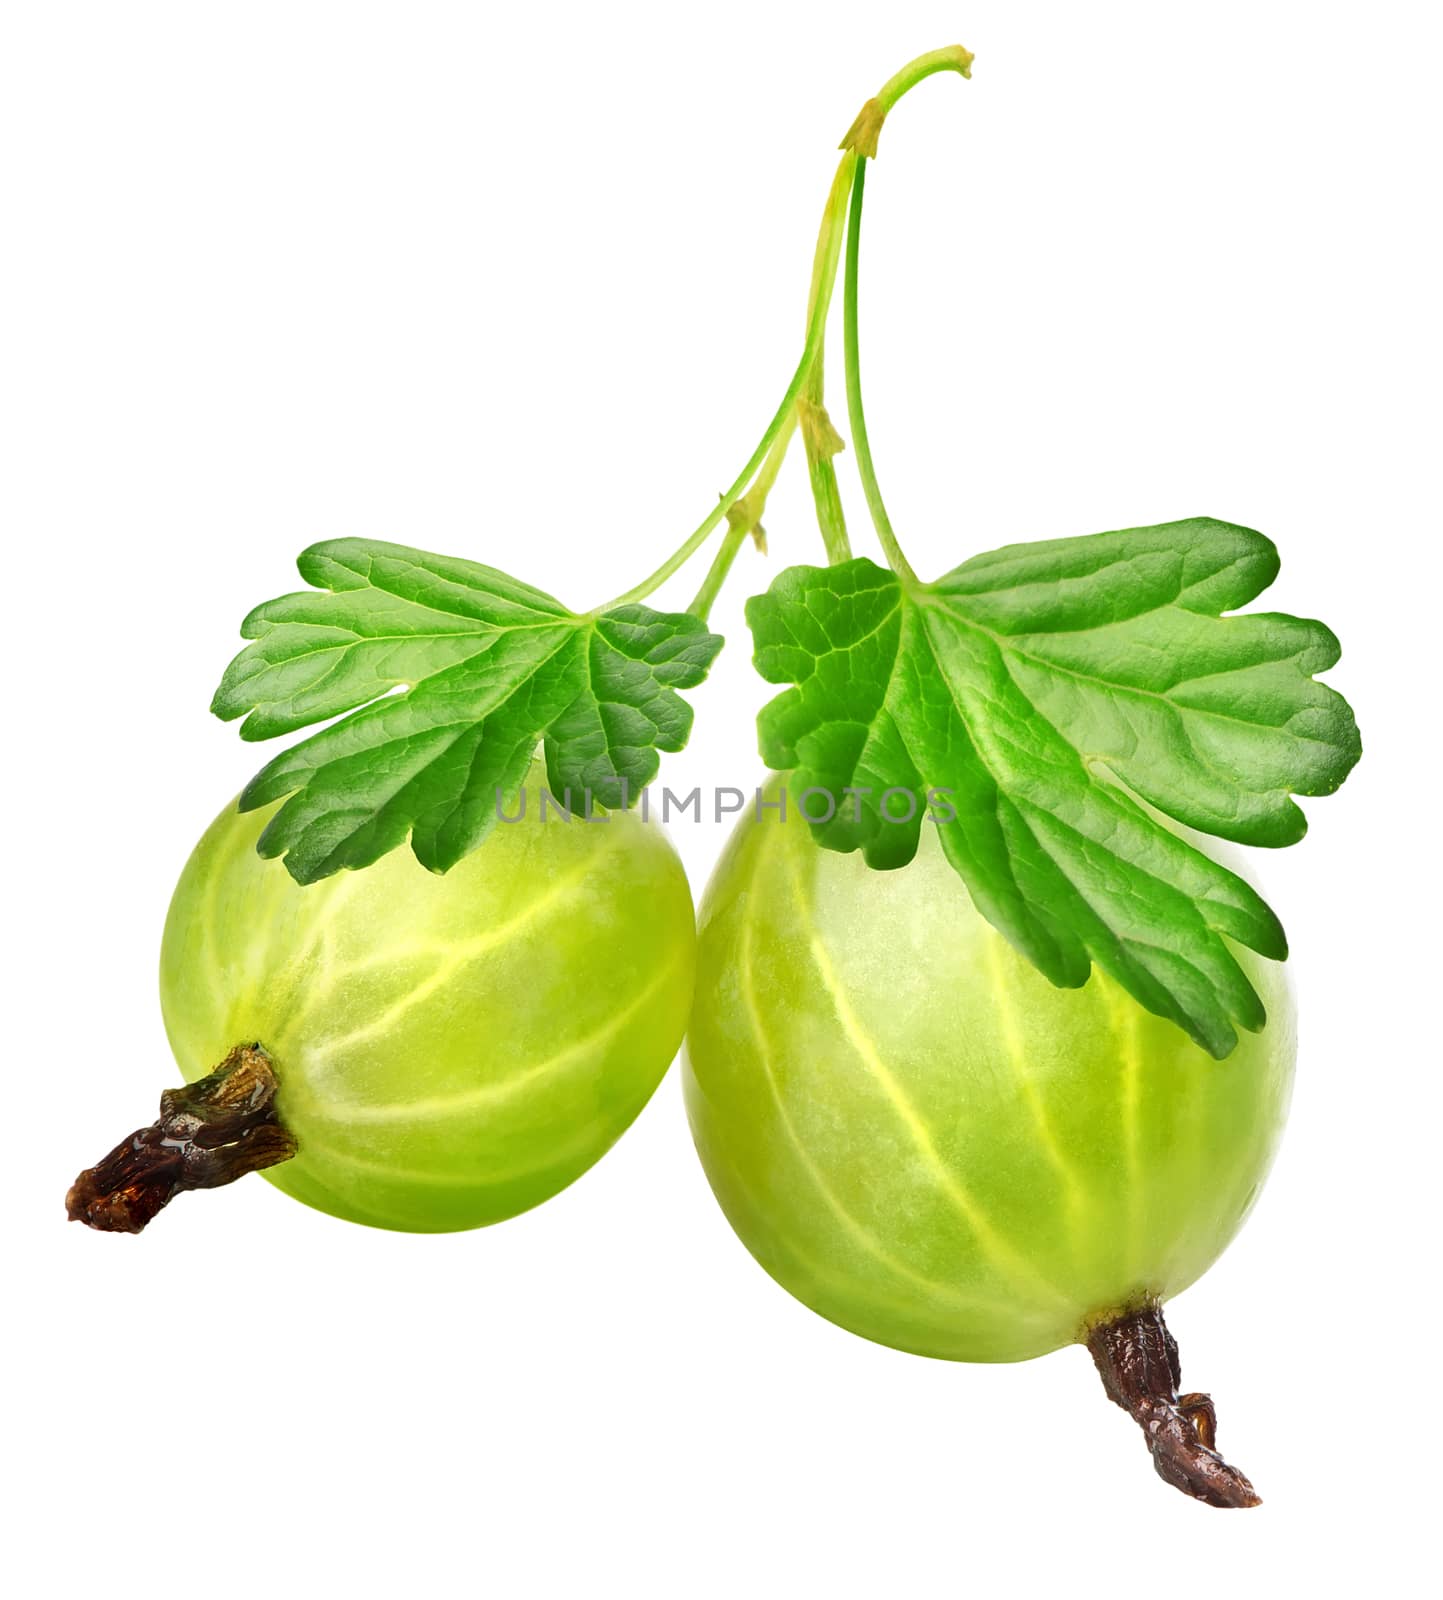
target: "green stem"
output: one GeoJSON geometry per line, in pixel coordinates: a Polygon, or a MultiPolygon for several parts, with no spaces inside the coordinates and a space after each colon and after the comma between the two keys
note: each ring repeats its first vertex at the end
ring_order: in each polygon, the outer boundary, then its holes
{"type": "Polygon", "coordinates": [[[929,76],[942,71],[955,71],[969,78],[974,55],[959,45],[953,45],[919,56],[905,66],[885,84],[879,94],[865,103],[842,141],[842,149],[854,151],[865,158],[875,158],[881,130],[887,114],[908,91],[929,76]]]}
{"type": "Polygon", "coordinates": [[[970,78],[970,71],[974,58],[973,53],[958,45],[951,45],[920,55],[897,72],[883,87],[876,98],[883,116],[912,88],[929,76],[942,71],[955,71],[965,78],[970,78]]]}
{"type": "MultiPolygon", "coordinates": [[[[826,413],[824,399],[825,375],[825,352],[819,349],[799,404],[803,413],[803,441],[818,524],[830,565],[851,559],[851,550],[833,457],[843,446],[826,413]]],[[[824,227],[816,249],[808,302],[809,321],[823,288],[829,296],[835,279],[836,255],[828,251],[834,236],[824,227]]],[[[838,166],[825,215],[840,215],[845,207],[860,159],[849,152],[838,166]]]]}
{"type": "Polygon", "coordinates": [[[686,610],[705,623],[708,619],[713,605],[750,530],[735,522],[730,526],[696,595],[686,610]]]}
{"type": "Polygon", "coordinates": [[[876,477],[867,431],[862,399],[858,342],[858,290],[860,237],[865,181],[866,162],[860,161],[852,188],[846,251],[846,277],[844,291],[844,331],[847,405],[859,472],[871,518],[890,565],[905,584],[916,584],[915,574],[901,549],[891,525],[876,477]]]}
{"type": "Polygon", "coordinates": [[[762,438],[736,479],[690,536],[651,575],[600,610],[632,603],[648,597],[692,558],[747,489],[781,435],[795,423],[797,402],[803,393],[811,371],[824,346],[826,324],[840,255],[846,214],[846,201],[851,189],[852,174],[859,166],[859,158],[849,151],[840,163],[822,220],[814,268],[817,291],[813,296],[803,353],[785,393],[762,438]]]}
{"type": "Polygon", "coordinates": [[[793,407],[790,417],[774,441],[762,466],[748,491],[728,512],[728,530],[695,598],[687,609],[705,622],[736,557],[747,538],[757,534],[766,502],[787,453],[798,419],[797,407],[793,407]]]}
{"type": "Polygon", "coordinates": [[[801,403],[808,407],[807,421],[804,427],[804,443],[814,504],[819,528],[830,566],[852,559],[852,553],[833,456],[843,446],[834,433],[822,402],[823,362],[820,356],[813,370],[813,381],[801,403]]]}

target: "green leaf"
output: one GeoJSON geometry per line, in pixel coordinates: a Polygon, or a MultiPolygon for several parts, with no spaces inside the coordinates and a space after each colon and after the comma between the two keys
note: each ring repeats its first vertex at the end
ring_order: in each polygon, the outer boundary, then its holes
{"type": "MultiPolygon", "coordinates": [[[[1057,985],[1082,985],[1095,960],[1150,1010],[1174,1020],[1218,1058],[1236,1045],[1236,1027],[1261,1028],[1265,1011],[1226,943],[1231,938],[1275,960],[1287,954],[1281,925],[1252,888],[1166,827],[1139,799],[1191,828],[1249,844],[1286,845],[1302,837],[1306,821],[1291,796],[1332,793],[1360,756],[1359,734],[1346,701],[1312,676],[1337,662],[1339,644],[1323,624],[1275,614],[1219,615],[1254,598],[1278,573],[1275,548],[1260,534],[1209,519],[1006,548],[970,560],[933,584],[908,586],[867,560],[787,571],[748,606],[759,672],[769,682],[794,685],[764,708],[758,724],[766,764],[793,773],[792,791],[825,790],[838,812],[813,830],[828,849],[862,850],[870,865],[892,869],[912,859],[926,815],[936,821],[944,849],[986,917],[1057,985]]],[[[814,798],[806,812],[821,817],[828,807],[814,798]]]]}
{"type": "Polygon", "coordinates": [[[695,617],[628,605],[597,615],[574,615],[552,597],[485,566],[381,542],[343,540],[314,545],[298,559],[301,576],[317,587],[258,606],[241,626],[251,643],[230,662],[211,707],[224,721],[243,716],[242,738],[264,739],[341,718],[264,766],[242,794],[241,809],[251,810],[290,796],[260,836],[261,854],[280,857],[301,884],[369,864],[410,837],[416,857],[428,868],[444,872],[480,843],[519,790],[539,742],[545,741],[549,788],[575,808],[621,809],[634,802],[659,769],[659,752],[681,750],[690,732],[693,711],[676,691],[700,685],[722,642],[695,617]]]}

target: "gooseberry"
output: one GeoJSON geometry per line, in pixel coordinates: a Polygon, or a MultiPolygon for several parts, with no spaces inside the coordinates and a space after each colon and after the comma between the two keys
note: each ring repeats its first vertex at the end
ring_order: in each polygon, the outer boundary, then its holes
{"type": "MultiPolygon", "coordinates": [[[[1271,1019],[1223,1061],[1211,1058],[1172,1023],[1149,1014],[1099,971],[1080,989],[1055,988],[978,914],[929,826],[914,862],[899,872],[874,872],[859,857],[822,850],[796,813],[761,810],[741,822],[706,892],[700,918],[697,987],[685,1054],[685,1097],[696,1146],[717,1199],[748,1249],[781,1285],[821,1315],[866,1338],[920,1354],[968,1362],[1022,1361],[1077,1341],[1089,1343],[1112,1391],[1131,1377],[1151,1392],[1119,1402],[1178,1434],[1158,1470],[1202,1499],[1252,1504],[1252,1489],[1211,1451],[1211,1411],[1202,1396],[1176,1396],[1176,1361],[1158,1308],[1204,1273],[1234,1236],[1257,1196],[1286,1115],[1295,1052],[1292,1010],[1280,967],[1239,951],[1271,1019]]],[[[765,799],[777,805],[782,781],[774,778],[765,799]]]]}
{"type": "MultiPolygon", "coordinates": [[[[584,819],[560,809],[545,792],[541,766],[484,843],[443,876],[425,871],[409,852],[395,850],[366,869],[301,888],[282,863],[262,859],[255,850],[270,810],[243,815],[228,806],[202,838],[181,874],[164,930],[161,959],[161,1003],[174,1058],[193,1087],[239,1045],[255,1045],[274,1077],[273,1103],[253,1107],[266,1127],[279,1125],[295,1153],[263,1175],[293,1197],[339,1217],[392,1229],[440,1231],[484,1226],[531,1208],[573,1182],[625,1131],[660,1082],[682,1039],[694,972],[694,915],[682,865],[662,830],[631,812],[584,819]]],[[[243,1075],[222,1099],[257,1099],[255,1050],[230,1064],[243,1075]]],[[[208,1147],[196,1140],[195,1162],[230,1149],[244,1170],[245,1142],[232,1130],[208,1147]]],[[[173,1120],[206,1113],[180,1090],[169,1100],[173,1120]]],[[[177,1128],[155,1144],[173,1151],[177,1128]]]]}

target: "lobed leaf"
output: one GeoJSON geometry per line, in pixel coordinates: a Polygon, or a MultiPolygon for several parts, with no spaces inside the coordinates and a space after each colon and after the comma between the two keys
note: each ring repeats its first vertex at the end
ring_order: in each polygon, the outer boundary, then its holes
{"type": "Polygon", "coordinates": [[[297,562],[303,577],[319,587],[266,602],[244,619],[242,635],[252,641],[228,666],[211,707],[225,721],[244,716],[242,738],[265,739],[340,718],[264,766],[241,795],[243,811],[286,800],[260,837],[261,854],[282,857],[293,877],[306,884],[345,868],[363,868],[407,839],[423,865],[444,872],[482,841],[520,788],[538,744],[545,743],[550,788],[576,807],[621,808],[634,802],[659,769],[659,752],[682,749],[690,730],[692,710],[677,691],[699,685],[723,642],[692,615],[659,613],[635,604],[588,617],[572,613],[553,598],[488,567],[380,542],[341,540],[313,546],[297,562]]]}
{"type": "Polygon", "coordinates": [[[1261,1028],[1264,1009],[1226,943],[1232,938],[1275,960],[1287,953],[1278,919],[1248,885],[1164,826],[1136,797],[1191,828],[1249,844],[1286,845],[1301,837],[1306,821],[1291,796],[1332,793],[1361,754],[1357,729],[1346,701],[1312,676],[1337,662],[1338,642],[1322,624],[1279,615],[1221,616],[1255,597],[1278,573],[1276,550],[1262,535],[1208,518],[1080,538],[1013,546],[972,559],[931,585],[907,585],[867,560],[786,571],[747,608],[762,677],[791,687],[764,708],[758,726],[767,765],[795,772],[794,790],[828,790],[838,813],[813,829],[826,848],[862,851],[871,866],[901,867],[914,855],[925,812],[937,821],[944,850],[985,916],[1058,985],[1081,985],[1096,960],[1150,1010],[1173,1019],[1217,1057],[1233,1049],[1237,1027],[1261,1028]],[[889,788],[917,797],[910,818],[885,796],[889,788]]]}

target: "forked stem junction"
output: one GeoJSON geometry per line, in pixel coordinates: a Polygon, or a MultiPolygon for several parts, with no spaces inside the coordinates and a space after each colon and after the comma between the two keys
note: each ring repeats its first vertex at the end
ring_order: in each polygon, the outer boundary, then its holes
{"type": "Polygon", "coordinates": [[[973,54],[955,44],[919,56],[898,72],[864,105],[842,142],[842,155],[825,206],[814,255],[804,350],[775,414],[741,472],[682,544],[646,578],[598,610],[606,610],[644,600],[692,559],[725,520],[729,529],[689,610],[705,620],[747,536],[759,527],[766,497],[800,423],[818,522],[829,562],[849,560],[851,553],[832,457],[843,447],[824,406],[823,381],[827,319],[845,239],[847,260],[845,320],[848,411],[869,511],[890,565],[907,582],[913,574],[894,535],[877,487],[862,412],[857,347],[857,255],[866,162],[876,156],[878,139],[887,114],[912,87],[937,72],[954,71],[969,78],[973,54]]]}

